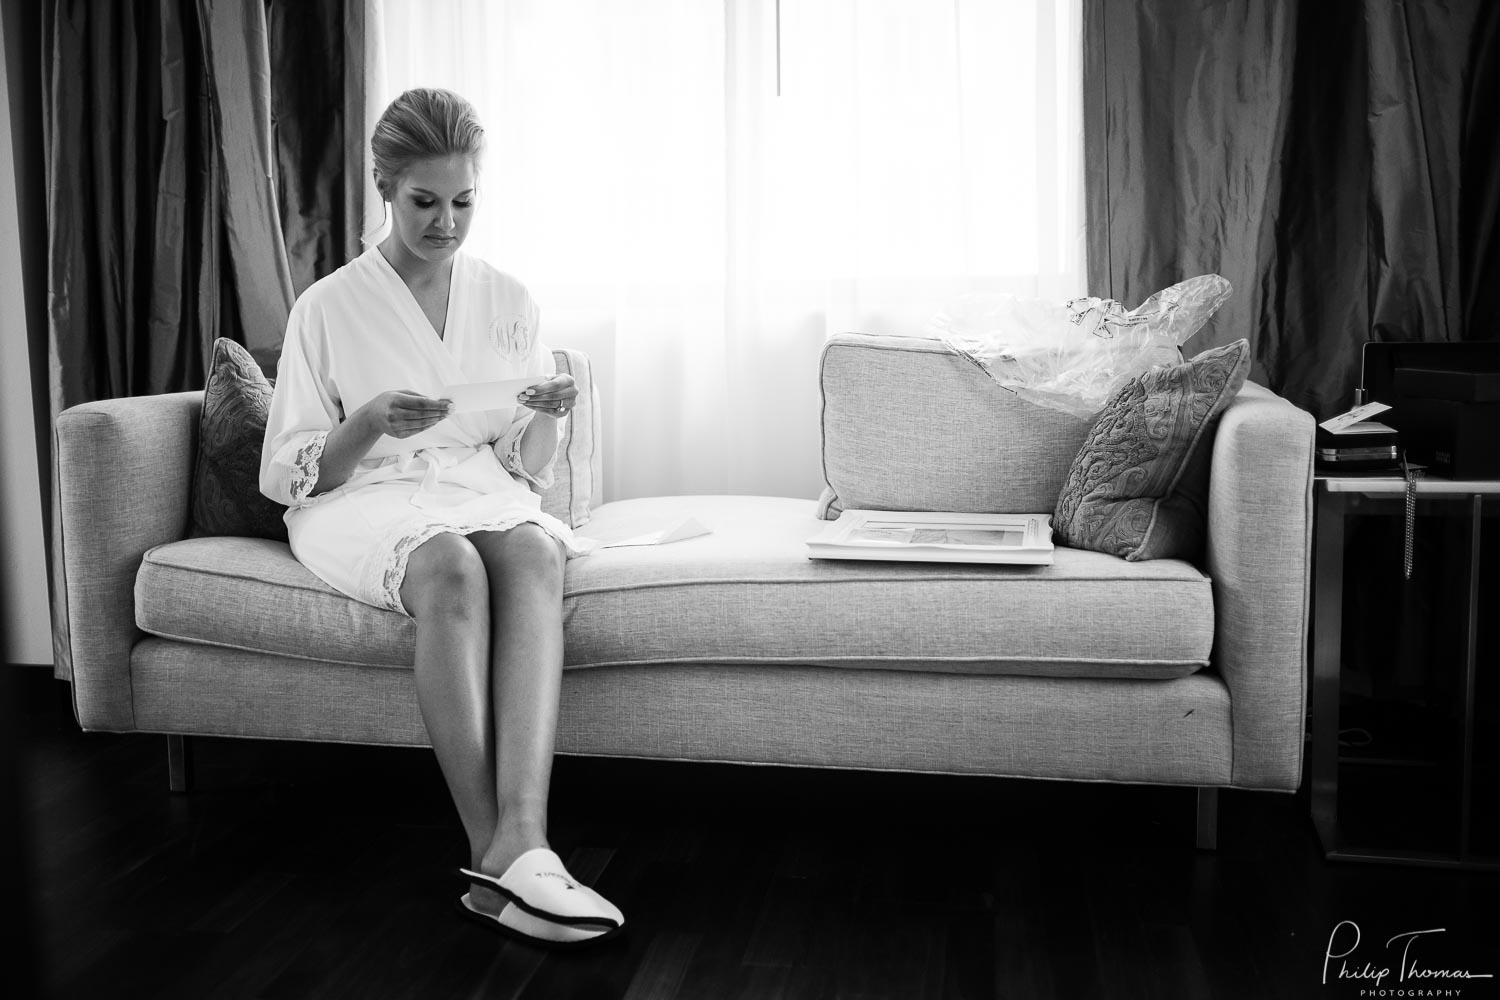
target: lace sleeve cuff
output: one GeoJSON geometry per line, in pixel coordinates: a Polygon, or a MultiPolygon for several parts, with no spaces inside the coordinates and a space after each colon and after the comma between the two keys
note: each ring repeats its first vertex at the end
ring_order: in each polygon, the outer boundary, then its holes
{"type": "Polygon", "coordinates": [[[297,451],[293,458],[289,484],[290,495],[294,505],[303,502],[312,492],[319,478],[319,465],[328,434],[328,431],[319,431],[307,440],[297,451]]]}
{"type": "Polygon", "coordinates": [[[544,491],[553,485],[556,460],[556,452],[543,468],[534,474],[525,468],[520,455],[521,434],[515,434],[507,441],[498,442],[496,450],[502,466],[509,472],[529,483],[538,492],[544,491]]]}

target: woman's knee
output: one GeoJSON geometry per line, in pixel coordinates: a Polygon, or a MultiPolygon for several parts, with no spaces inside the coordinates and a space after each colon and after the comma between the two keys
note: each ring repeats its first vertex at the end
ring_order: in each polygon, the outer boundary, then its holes
{"type": "Polygon", "coordinates": [[[409,557],[406,576],[401,589],[402,602],[418,618],[424,613],[442,612],[460,614],[475,614],[484,610],[488,603],[488,583],[484,562],[473,544],[463,536],[451,533],[441,533],[423,543],[409,557]]]}
{"type": "Polygon", "coordinates": [[[504,532],[485,532],[474,535],[475,546],[489,567],[491,574],[499,573],[508,577],[522,575],[530,578],[553,579],[560,584],[566,560],[561,544],[543,528],[531,522],[524,522],[504,532]]]}

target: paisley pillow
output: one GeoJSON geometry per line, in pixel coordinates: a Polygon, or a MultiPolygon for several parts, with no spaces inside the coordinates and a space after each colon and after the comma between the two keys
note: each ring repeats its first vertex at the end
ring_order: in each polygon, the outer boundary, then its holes
{"type": "Polygon", "coordinates": [[[248,351],[233,340],[221,338],[215,341],[200,423],[200,438],[192,490],[191,529],[193,536],[224,535],[258,537],[286,541],[288,536],[282,517],[286,508],[264,496],[259,490],[259,472],[262,446],[273,387],[248,351]]]}
{"type": "Polygon", "coordinates": [[[1073,461],[1056,505],[1053,521],[1054,539],[1064,544],[1119,556],[1131,561],[1160,558],[1200,559],[1206,535],[1206,506],[1213,436],[1218,416],[1243,386],[1250,366],[1250,346],[1245,339],[1201,353],[1185,363],[1152,369],[1128,381],[1108,399],[1073,461]]]}

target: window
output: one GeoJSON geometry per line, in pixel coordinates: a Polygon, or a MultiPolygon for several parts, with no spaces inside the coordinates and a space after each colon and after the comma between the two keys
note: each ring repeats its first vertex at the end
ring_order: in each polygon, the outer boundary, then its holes
{"type": "Polygon", "coordinates": [[[448,86],[475,102],[489,133],[479,208],[468,248],[527,283],[542,306],[544,337],[551,346],[576,346],[593,356],[605,394],[606,477],[611,499],[663,493],[730,492],[816,497],[819,485],[816,365],[822,342],[839,331],[917,336],[928,318],[955,295],[979,289],[1060,298],[1083,293],[1079,0],[727,0],[530,0],[383,0],[384,102],[409,86],[448,86]]]}

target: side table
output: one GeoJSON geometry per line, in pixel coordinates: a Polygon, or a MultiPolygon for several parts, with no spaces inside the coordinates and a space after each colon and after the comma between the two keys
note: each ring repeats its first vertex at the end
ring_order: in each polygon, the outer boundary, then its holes
{"type": "Polygon", "coordinates": [[[1456,822],[1457,850],[1450,853],[1370,849],[1346,844],[1338,822],[1339,743],[1342,652],[1344,549],[1347,520],[1357,513],[1401,511],[1407,484],[1400,475],[1354,476],[1347,475],[1314,476],[1315,529],[1314,556],[1311,770],[1311,813],[1325,856],[1331,860],[1397,863],[1451,868],[1500,870],[1500,857],[1476,856],[1471,850],[1473,800],[1481,529],[1485,497],[1500,497],[1500,481],[1454,481],[1426,477],[1416,482],[1416,500],[1467,500],[1466,559],[1467,598],[1464,617],[1462,773],[1456,822]]]}

